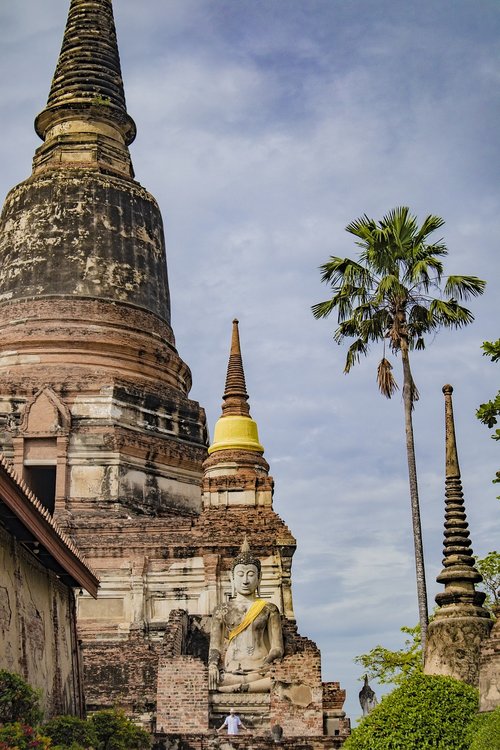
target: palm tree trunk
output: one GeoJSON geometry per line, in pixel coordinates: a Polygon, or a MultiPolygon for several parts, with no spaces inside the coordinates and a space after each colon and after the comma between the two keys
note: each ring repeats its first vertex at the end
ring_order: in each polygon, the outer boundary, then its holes
{"type": "Polygon", "coordinates": [[[423,546],[420,515],[416,464],[414,442],[412,416],[414,385],[410,365],[407,339],[401,338],[401,350],[403,369],[403,396],[405,419],[406,442],[409,482],[412,522],[414,542],[417,589],[417,593],[422,645],[422,658],[424,657],[428,620],[428,611],[423,546]]]}

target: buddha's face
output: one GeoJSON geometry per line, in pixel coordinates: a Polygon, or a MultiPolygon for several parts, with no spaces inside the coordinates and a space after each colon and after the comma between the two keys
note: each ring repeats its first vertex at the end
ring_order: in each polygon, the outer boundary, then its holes
{"type": "Polygon", "coordinates": [[[259,581],[259,572],[255,565],[251,564],[237,564],[233,571],[233,579],[235,592],[244,595],[251,595],[256,591],[259,581]]]}

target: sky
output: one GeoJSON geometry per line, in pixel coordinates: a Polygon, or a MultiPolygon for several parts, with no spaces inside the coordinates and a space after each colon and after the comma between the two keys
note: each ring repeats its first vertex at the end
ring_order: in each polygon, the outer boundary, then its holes
{"type": "MultiPolygon", "coordinates": [[[[498,388],[500,368],[482,355],[481,342],[499,338],[499,241],[500,3],[495,0],[202,0],[115,0],[114,7],[128,111],[137,123],[138,135],[131,149],[137,180],[158,199],[165,223],[173,324],[178,350],[194,374],[191,395],[206,408],[210,431],[219,415],[233,318],[238,316],[250,405],[276,483],[275,508],[298,539],[293,568],[294,603],[300,633],[316,641],[322,651],[323,679],[339,681],[349,694],[345,708],[353,720],[360,715],[358,694],[362,672],[352,659],[379,644],[398,649],[405,640],[399,629],[418,620],[401,395],[388,401],[377,392],[376,367],[384,351],[378,346],[346,376],[343,372],[346,348],[331,340],[337,320],[315,321],[309,308],[329,296],[317,268],[332,255],[355,256],[356,248],[344,226],[364,213],[377,220],[397,205],[408,205],[421,221],[430,213],[445,218],[441,235],[449,250],[446,272],[477,275],[489,282],[485,295],[469,304],[476,321],[465,330],[437,333],[413,359],[414,376],[421,395],[413,416],[430,607],[441,586],[434,581],[441,569],[444,504],[444,383],[452,383],[459,455],[474,552],[481,556],[499,546],[499,487],[491,482],[499,463],[499,446],[475,417],[476,406],[494,396],[498,388]]],[[[65,0],[5,0],[0,5],[1,193],[30,175],[32,154],[39,143],[33,129],[34,116],[44,108],[59,51],[69,3],[65,0]]],[[[400,363],[392,357],[396,377],[401,382],[400,363]]]]}

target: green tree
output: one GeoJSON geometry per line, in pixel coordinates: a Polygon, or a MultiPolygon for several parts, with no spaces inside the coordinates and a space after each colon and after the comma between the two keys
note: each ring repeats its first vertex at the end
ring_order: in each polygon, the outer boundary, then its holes
{"type": "Polygon", "coordinates": [[[150,736],[141,728],[134,724],[131,720],[127,718],[123,710],[119,709],[112,709],[97,712],[90,717],[90,721],[97,735],[97,743],[96,750],[148,750],[151,746],[150,736]]]}
{"type": "Polygon", "coordinates": [[[500,605],[500,554],[495,551],[491,551],[483,558],[475,557],[475,563],[477,568],[483,579],[480,585],[487,596],[485,604],[489,608],[500,605]]]}
{"type": "Polygon", "coordinates": [[[416,673],[382,700],[382,701],[368,716],[363,719],[343,746],[343,750],[392,750],[399,748],[406,750],[469,750],[469,738],[468,727],[474,719],[478,708],[478,700],[477,691],[472,687],[452,678],[439,676],[430,676],[416,673]]]}
{"type": "MultiPolygon", "coordinates": [[[[494,398],[480,405],[476,412],[477,418],[491,430],[497,424],[500,413],[500,389],[494,398]]],[[[498,362],[500,359],[500,338],[494,342],[485,341],[482,345],[483,352],[483,356],[488,356],[492,362],[498,362]]],[[[500,440],[500,429],[496,428],[494,432],[491,436],[494,440],[500,440]]],[[[500,483],[500,471],[496,471],[496,478],[492,481],[495,483],[500,483]]]]}
{"type": "MultiPolygon", "coordinates": [[[[321,268],[322,280],[330,285],[332,297],[312,307],[315,318],[325,318],[336,309],[339,327],[334,331],[334,340],[340,344],[345,339],[355,339],[348,349],[344,372],[348,373],[361,356],[367,354],[371,343],[387,341],[394,354],[401,354],[403,374],[403,396],[407,455],[415,557],[418,601],[422,640],[425,645],[428,618],[426,588],[412,417],[412,412],[418,393],[410,368],[410,351],[425,349],[425,336],[443,328],[460,328],[472,322],[473,314],[458,302],[484,293],[485,282],[474,276],[448,276],[442,290],[443,266],[441,258],[449,252],[441,240],[429,244],[429,236],[445,223],[440,217],[429,215],[420,227],[407,207],[399,207],[389,212],[379,223],[365,215],[349,224],[345,230],[357,238],[356,243],[361,249],[357,260],[332,256],[321,268]]],[[[378,369],[378,381],[381,392],[390,399],[398,387],[392,374],[392,366],[383,353],[378,369]]]]}
{"type": "Polygon", "coordinates": [[[4,724],[16,722],[20,722],[31,725],[36,723],[42,718],[42,712],[40,708],[40,702],[41,692],[32,688],[20,675],[4,670],[0,670],[0,723],[4,724]]]}
{"type": "Polygon", "coordinates": [[[42,728],[45,735],[51,738],[55,746],[67,747],[72,745],[77,745],[85,747],[95,747],[97,740],[96,730],[90,721],[86,721],[77,717],[64,715],[52,719],[44,724],[42,728]]]}
{"type": "Polygon", "coordinates": [[[419,624],[412,628],[403,626],[400,631],[410,636],[405,641],[404,646],[398,650],[391,650],[379,645],[375,646],[370,652],[355,657],[354,661],[362,666],[364,671],[370,679],[374,678],[381,684],[401,684],[412,675],[422,670],[422,653],[420,629],[419,624]]]}

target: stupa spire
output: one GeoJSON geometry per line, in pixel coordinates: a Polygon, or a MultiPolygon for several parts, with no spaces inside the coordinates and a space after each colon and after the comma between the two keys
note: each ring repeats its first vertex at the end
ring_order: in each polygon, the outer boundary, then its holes
{"type": "Polygon", "coordinates": [[[453,601],[461,600],[481,605],[486,597],[483,592],[475,592],[474,585],[483,579],[475,567],[464,503],[455,432],[452,399],[453,389],[451,385],[444,385],[443,390],[445,401],[445,433],[446,455],[444,552],[443,569],[437,578],[438,583],[445,583],[445,591],[436,595],[436,602],[440,605],[447,604],[452,596],[453,601]]]}
{"type": "Polygon", "coordinates": [[[465,510],[455,434],[452,400],[452,385],[444,385],[443,390],[445,402],[446,458],[444,545],[443,569],[436,580],[445,585],[445,590],[436,595],[437,609],[428,629],[424,661],[425,674],[450,676],[477,687],[478,681],[481,642],[488,636],[492,623],[489,613],[482,605],[486,594],[475,590],[475,585],[483,579],[475,567],[465,510]]]}
{"type": "Polygon", "coordinates": [[[233,321],[231,344],[223,400],[222,411],[223,415],[232,415],[249,416],[248,394],[247,392],[241,352],[241,348],[239,334],[239,320],[235,319],[233,321]]]}
{"type": "Polygon", "coordinates": [[[231,343],[222,408],[222,415],[215,425],[214,440],[209,449],[209,453],[222,450],[245,450],[255,452],[263,452],[263,448],[259,441],[257,424],[251,419],[246,386],[238,327],[240,321],[233,319],[231,343]]]}
{"type": "Polygon", "coordinates": [[[38,151],[35,160],[35,169],[41,167],[70,166],[76,162],[80,166],[92,166],[95,159],[89,158],[90,142],[94,142],[93,156],[97,147],[108,152],[101,156],[100,168],[107,166],[112,171],[126,171],[117,167],[116,161],[128,161],[128,172],[132,173],[127,146],[134,140],[136,133],[135,124],[127,111],[111,0],[71,0],[62,46],[52,83],[46,107],[35,119],[36,132],[45,143],[38,151]],[[96,135],[101,136],[100,143],[96,143],[96,135]],[[56,159],[53,153],[55,146],[57,153],[56,159]],[[61,159],[60,151],[66,152],[61,159]]]}

